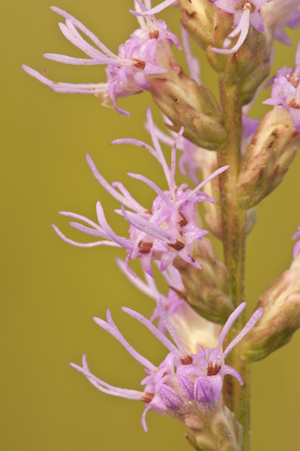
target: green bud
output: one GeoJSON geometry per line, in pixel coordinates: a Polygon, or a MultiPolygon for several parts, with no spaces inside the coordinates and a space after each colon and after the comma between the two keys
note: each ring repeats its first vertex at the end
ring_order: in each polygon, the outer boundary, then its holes
{"type": "Polygon", "coordinates": [[[295,128],[289,114],[284,108],[279,106],[274,109],[265,115],[251,141],[247,147],[243,156],[240,173],[238,179],[235,194],[237,203],[241,208],[248,209],[256,205],[276,188],[282,181],[297,152],[300,142],[300,134],[295,128]]]}
{"type": "Polygon", "coordinates": [[[173,122],[173,126],[168,126],[177,133],[183,125],[184,128],[184,136],[195,144],[209,150],[218,150],[227,139],[227,133],[223,125],[223,117],[216,99],[210,91],[197,83],[186,75],[179,64],[173,60],[170,64],[172,75],[167,78],[146,78],[151,86],[150,91],[154,101],[161,110],[173,122]]]}
{"type": "Polygon", "coordinates": [[[197,43],[199,46],[205,50],[210,45],[214,28],[213,23],[215,9],[214,5],[206,0],[194,0],[191,2],[188,0],[179,0],[184,25],[187,30],[191,36],[197,43]]]}
{"type": "Polygon", "coordinates": [[[274,281],[266,291],[259,299],[256,309],[260,307],[264,307],[264,313],[258,323],[246,336],[241,346],[243,347],[242,351],[249,362],[262,359],[291,340],[293,334],[300,326],[300,255],[294,260],[289,270],[285,271],[279,278],[274,281]]]}

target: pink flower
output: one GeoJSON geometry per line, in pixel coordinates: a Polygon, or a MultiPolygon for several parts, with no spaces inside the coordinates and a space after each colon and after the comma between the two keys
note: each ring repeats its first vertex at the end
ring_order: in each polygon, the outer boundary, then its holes
{"type": "MultiPolygon", "coordinates": [[[[168,66],[166,62],[171,53],[171,46],[173,42],[180,49],[180,44],[177,38],[167,27],[164,21],[155,19],[153,15],[146,18],[138,18],[141,28],[137,29],[125,43],[120,45],[118,55],[113,54],[99,39],[80,22],[72,16],[59,8],[51,7],[53,11],[65,18],[65,24],[59,23],[61,31],[68,40],[87,55],[88,59],[70,57],[65,55],[49,54],[43,55],[48,59],[66,64],[79,65],[106,65],[107,82],[92,84],[79,84],[57,83],[50,80],[36,71],[24,65],[23,69],[30,75],[36,78],[56,92],[65,93],[93,94],[106,104],[111,100],[116,110],[125,115],[130,114],[122,109],[116,103],[116,98],[125,97],[139,93],[150,87],[149,80],[153,77],[164,77],[168,70],[168,66]],[[80,32],[86,35],[95,45],[94,47],[83,38],[80,32]]],[[[144,5],[135,3],[138,9],[146,9],[144,5]]]]}
{"type": "Polygon", "coordinates": [[[223,363],[228,354],[232,349],[255,325],[263,313],[263,308],[258,308],[245,326],[223,352],[221,350],[225,337],[236,319],[247,305],[243,302],[230,316],[223,328],[216,347],[205,351],[199,344],[199,353],[189,355],[181,339],[171,324],[162,302],[158,299],[158,309],[165,326],[174,342],[174,344],[147,319],[138,313],[128,308],[122,308],[122,310],[146,326],[170,352],[163,362],[157,367],[135,350],[122,335],[113,321],[109,309],[107,313],[107,322],[99,318],[93,318],[97,324],[116,338],[135,359],[144,366],[147,375],[140,384],[145,386],[144,391],[131,390],[118,388],[106,383],[92,374],[83,355],[82,366],[71,363],[72,367],[84,374],[87,378],[98,390],[111,395],[128,399],[145,401],[146,405],[142,418],[142,424],[145,431],[147,431],[145,417],[148,410],[153,410],[159,414],[172,417],[186,422],[188,416],[205,416],[217,407],[222,388],[224,375],[228,374],[237,378],[239,382],[243,384],[240,374],[232,367],[223,363]]]}
{"type": "Polygon", "coordinates": [[[99,237],[105,240],[85,244],[72,241],[67,238],[53,225],[54,229],[63,240],[75,246],[86,247],[101,245],[107,245],[125,248],[128,253],[126,263],[131,259],[141,258],[143,268],[149,275],[153,276],[151,265],[152,259],[160,260],[160,270],[164,271],[171,265],[175,258],[180,258],[196,267],[201,269],[200,265],[193,259],[191,251],[193,243],[208,233],[207,231],[202,229],[202,223],[195,205],[200,202],[216,202],[200,189],[210,180],[227,169],[228,165],[218,169],[197,186],[194,190],[188,189],[186,183],[177,187],[175,183],[176,157],[176,146],[183,133],[183,127],[173,143],[171,155],[171,167],[168,166],[156,135],[150,108],[148,109],[147,116],[153,147],[134,139],[122,139],[116,140],[111,144],[131,144],[146,148],[158,161],[162,167],[169,187],[168,191],[163,191],[152,181],[141,175],[128,173],[128,175],[148,185],[157,195],[151,207],[151,211],[143,207],[135,200],[121,183],[115,182],[110,186],[98,171],[90,156],[87,154],[87,161],[95,177],[104,188],[116,199],[122,204],[121,209],[115,211],[129,223],[129,238],[121,237],[116,234],[107,223],[101,203],[97,203],[96,210],[99,224],[77,214],[69,212],[62,212],[60,214],[84,221],[89,227],[71,221],[70,225],[84,233],[99,237]],[[125,210],[126,207],[133,211],[125,210]]]}

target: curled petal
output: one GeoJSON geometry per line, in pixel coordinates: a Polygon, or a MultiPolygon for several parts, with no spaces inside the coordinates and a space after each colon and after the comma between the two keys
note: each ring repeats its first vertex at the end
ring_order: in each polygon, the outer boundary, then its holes
{"type": "Polygon", "coordinates": [[[243,385],[243,381],[242,378],[239,373],[235,369],[230,366],[223,364],[221,367],[220,373],[224,375],[229,375],[233,376],[239,381],[241,385],[243,385]]]}
{"type": "Polygon", "coordinates": [[[54,230],[61,239],[69,244],[73,245],[77,247],[81,247],[86,248],[98,246],[105,245],[113,247],[121,247],[118,243],[111,241],[103,240],[90,243],[79,243],[68,238],[58,229],[56,225],[52,224],[52,226],[54,230]]]}
{"type": "Polygon", "coordinates": [[[143,393],[135,390],[122,389],[108,384],[95,376],[86,369],[81,367],[78,365],[70,363],[71,366],[76,369],[83,374],[88,378],[90,382],[94,382],[93,385],[99,390],[103,392],[115,396],[135,400],[142,400],[143,393]]]}
{"type": "Polygon", "coordinates": [[[152,408],[150,404],[146,405],[143,413],[141,419],[142,426],[145,432],[148,432],[148,428],[146,422],[146,415],[148,411],[152,408]]]}

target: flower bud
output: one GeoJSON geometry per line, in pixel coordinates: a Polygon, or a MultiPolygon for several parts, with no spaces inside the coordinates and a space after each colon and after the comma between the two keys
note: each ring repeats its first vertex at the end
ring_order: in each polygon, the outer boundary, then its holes
{"type": "Polygon", "coordinates": [[[293,334],[300,325],[300,253],[289,268],[279,278],[275,280],[260,298],[256,307],[264,307],[264,314],[257,325],[252,329],[245,339],[242,346],[247,359],[253,361],[262,359],[280,347],[288,343],[291,339],[293,334]]]}
{"type": "Polygon", "coordinates": [[[232,312],[234,308],[231,298],[231,288],[229,276],[225,266],[220,261],[214,249],[212,242],[206,238],[202,238],[193,249],[192,254],[193,258],[202,266],[201,270],[177,258],[174,262],[174,266],[180,271],[186,294],[180,294],[191,306],[195,310],[202,316],[210,321],[218,323],[224,323],[232,312]]]}
{"type": "Polygon", "coordinates": [[[241,208],[248,209],[256,205],[265,197],[273,191],[281,182],[297,152],[300,141],[300,134],[295,128],[288,112],[282,107],[278,106],[266,114],[259,126],[253,138],[246,149],[242,160],[241,169],[238,180],[236,190],[236,201],[241,208]]]}
{"type": "Polygon", "coordinates": [[[212,93],[206,88],[198,84],[184,73],[180,65],[172,58],[170,58],[167,76],[146,78],[150,86],[149,90],[151,93],[154,101],[166,116],[171,120],[174,125],[168,127],[177,132],[184,126],[184,136],[198,146],[211,150],[216,150],[220,148],[227,138],[227,133],[223,125],[223,117],[218,104],[212,93]]]}
{"type": "Polygon", "coordinates": [[[210,45],[214,28],[213,20],[214,16],[215,9],[214,5],[206,0],[198,0],[191,2],[188,0],[179,0],[183,21],[185,27],[189,33],[199,46],[205,50],[210,45]]]}

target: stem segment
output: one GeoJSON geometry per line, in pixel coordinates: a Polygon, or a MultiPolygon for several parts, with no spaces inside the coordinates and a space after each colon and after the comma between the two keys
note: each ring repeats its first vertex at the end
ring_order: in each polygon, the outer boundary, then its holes
{"type": "MultiPolygon", "coordinates": [[[[218,153],[218,166],[230,165],[229,169],[220,175],[220,196],[223,220],[223,234],[224,262],[231,277],[232,289],[232,299],[235,307],[244,301],[244,276],[246,211],[239,209],[235,203],[235,188],[240,168],[241,152],[241,110],[242,106],[239,94],[239,85],[230,86],[226,85],[220,79],[219,83],[221,104],[224,117],[225,127],[228,133],[228,139],[226,143],[218,153]]],[[[227,358],[227,363],[235,368],[241,375],[244,381],[243,388],[235,378],[225,378],[224,385],[224,400],[229,409],[234,412],[236,418],[242,426],[244,431],[244,451],[250,451],[250,387],[249,372],[245,362],[240,357],[239,346],[235,346],[227,358]]],[[[231,341],[245,325],[245,315],[240,315],[228,333],[227,342],[231,341]]]]}

